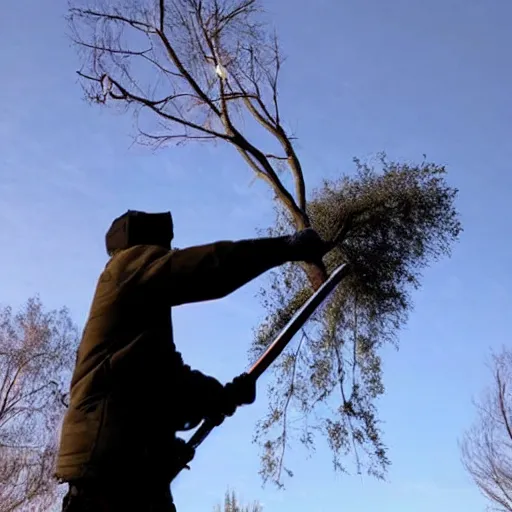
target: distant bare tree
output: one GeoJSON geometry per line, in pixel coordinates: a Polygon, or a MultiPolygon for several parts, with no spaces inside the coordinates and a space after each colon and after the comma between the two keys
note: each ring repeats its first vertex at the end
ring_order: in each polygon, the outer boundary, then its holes
{"type": "Polygon", "coordinates": [[[491,502],[493,510],[512,512],[512,350],[505,349],[498,355],[494,356],[494,365],[493,369],[494,377],[492,386],[477,404],[478,416],[477,420],[471,429],[465,434],[462,444],[462,454],[463,464],[484,496],[491,502]]]}
{"type": "Polygon", "coordinates": [[[219,505],[215,506],[214,512],[262,512],[263,510],[262,506],[258,502],[254,502],[250,505],[242,505],[239,500],[234,491],[227,491],[225,495],[224,502],[223,506],[219,505]]]}
{"type": "Polygon", "coordinates": [[[56,498],[57,484],[53,476],[58,426],[65,408],[65,391],[77,345],[77,330],[65,309],[45,312],[39,299],[33,298],[15,315],[9,307],[0,308],[0,512],[8,512],[34,510],[49,510],[56,498]]]}
{"type": "Polygon", "coordinates": [[[313,225],[327,240],[336,240],[336,248],[324,262],[286,265],[273,272],[270,285],[262,293],[267,316],[257,330],[250,355],[256,356],[270,344],[272,337],[326,278],[329,270],[344,262],[352,263],[353,273],[303,333],[302,340],[292,344],[276,365],[268,414],[258,425],[257,439],[263,447],[261,475],[281,485],[282,474],[293,474],[283,463],[287,446],[298,436],[305,446],[312,449],[316,435],[326,437],[336,470],[347,470],[343,458],[354,454],[357,469],[382,478],[389,463],[379,428],[376,401],[383,392],[379,351],[384,344],[398,341],[397,335],[413,305],[410,291],[420,285],[421,270],[441,256],[448,255],[462,228],[454,204],[457,191],[445,182],[445,168],[432,163],[408,164],[379,159],[378,169],[356,160],[356,175],[329,181],[315,196],[307,194],[305,176],[293,135],[284,125],[279,80],[284,58],[277,38],[266,22],[259,0],[72,0],[69,15],[72,36],[81,57],[80,78],[88,99],[95,103],[123,107],[135,114],[138,142],[155,146],[192,141],[225,142],[233,147],[256,176],[268,184],[276,203],[277,218],[270,234],[287,234],[313,225]]]}

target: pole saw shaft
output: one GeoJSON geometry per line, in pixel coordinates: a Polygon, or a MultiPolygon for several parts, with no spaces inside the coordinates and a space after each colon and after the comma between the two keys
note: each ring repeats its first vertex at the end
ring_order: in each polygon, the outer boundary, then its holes
{"type": "Polygon", "coordinates": [[[327,280],[322,285],[305,303],[296,313],[287,325],[282,330],[273,342],[254,364],[248,372],[256,380],[266,371],[282,352],[291,340],[305,324],[312,315],[334,289],[348,273],[348,266],[343,264],[333,271],[327,280]]]}
{"type": "MultiPolygon", "coordinates": [[[[304,304],[295,314],[267,349],[253,365],[247,373],[256,381],[269,367],[283,351],[291,340],[300,330],[311,316],[348,273],[350,269],[346,263],[336,268],[329,277],[322,285],[304,304]]],[[[206,419],[196,431],[187,443],[188,447],[195,451],[216,426],[206,419]]]]}

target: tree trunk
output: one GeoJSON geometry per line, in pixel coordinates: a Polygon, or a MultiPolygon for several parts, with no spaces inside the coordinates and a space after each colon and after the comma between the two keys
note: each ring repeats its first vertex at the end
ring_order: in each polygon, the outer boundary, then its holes
{"type": "MultiPolygon", "coordinates": [[[[302,266],[314,291],[318,290],[321,285],[327,280],[328,276],[327,271],[322,261],[314,264],[310,263],[304,263],[302,266]]],[[[300,215],[290,210],[289,210],[294,216],[295,225],[298,232],[299,231],[311,227],[311,223],[309,218],[305,212],[301,210],[300,215]]]]}

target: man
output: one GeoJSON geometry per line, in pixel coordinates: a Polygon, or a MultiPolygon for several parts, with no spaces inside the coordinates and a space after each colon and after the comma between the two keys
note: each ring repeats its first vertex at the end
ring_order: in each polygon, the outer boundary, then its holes
{"type": "Polygon", "coordinates": [[[237,407],[254,402],[256,393],[254,381],[244,374],[223,387],[216,379],[192,370],[184,364],[173,342],[171,308],[183,304],[222,298],[274,267],[293,261],[320,261],[330,247],[310,228],[295,235],[232,242],[226,241],[172,251],[173,227],[170,213],[149,214],[144,212],[128,211],[113,222],[106,236],[106,246],[110,259],[100,277],[79,348],[71,384],[70,403],[62,427],[56,474],[60,481],[69,483],[69,490],[63,505],[64,512],[104,511],[171,512],[175,510],[169,488],[170,478],[177,464],[192,459],[193,453],[186,453],[186,444],[175,436],[177,431],[193,428],[206,417],[220,425],[225,416],[231,416],[237,407]]]}

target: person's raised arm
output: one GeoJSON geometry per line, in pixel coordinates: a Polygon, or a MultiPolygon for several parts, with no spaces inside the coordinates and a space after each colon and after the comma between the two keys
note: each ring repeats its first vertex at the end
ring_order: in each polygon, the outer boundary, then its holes
{"type": "Polygon", "coordinates": [[[271,269],[290,261],[319,261],[328,250],[328,245],[312,230],[308,229],[298,233],[297,235],[236,241],[224,241],[168,252],[151,262],[146,269],[144,279],[149,286],[151,292],[155,292],[162,296],[171,306],[221,298],[231,293],[271,269]]]}

